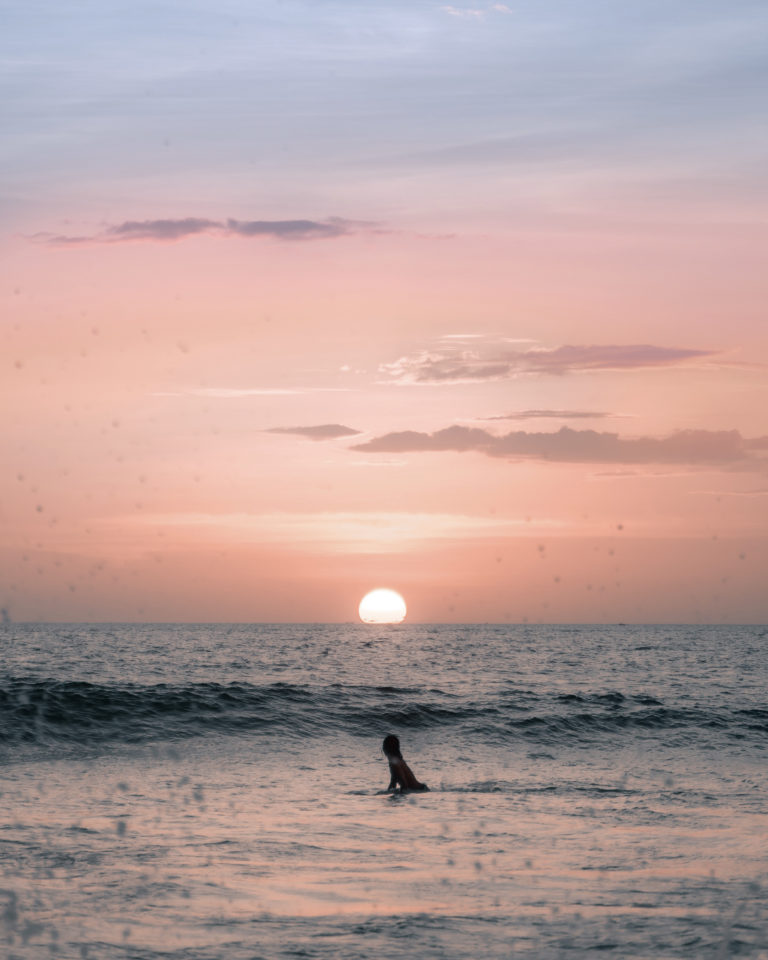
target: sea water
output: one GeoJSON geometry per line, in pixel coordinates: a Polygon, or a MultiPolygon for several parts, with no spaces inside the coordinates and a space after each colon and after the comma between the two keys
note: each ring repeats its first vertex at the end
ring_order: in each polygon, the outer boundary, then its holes
{"type": "Polygon", "coordinates": [[[10,958],[253,960],[264,958],[375,958],[392,954],[421,958],[768,957],[768,630],[759,627],[407,625],[9,625],[0,627],[0,951],[10,958]],[[430,793],[390,795],[381,739],[389,732],[399,735],[405,757],[430,793]]]}

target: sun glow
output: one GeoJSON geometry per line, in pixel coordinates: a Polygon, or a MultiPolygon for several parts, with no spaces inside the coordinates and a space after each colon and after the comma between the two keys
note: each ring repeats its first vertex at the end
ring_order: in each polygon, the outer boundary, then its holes
{"type": "Polygon", "coordinates": [[[375,624],[391,624],[403,622],[407,611],[405,602],[402,596],[394,590],[384,588],[380,588],[369,592],[364,596],[359,605],[359,616],[364,623],[375,624]]]}

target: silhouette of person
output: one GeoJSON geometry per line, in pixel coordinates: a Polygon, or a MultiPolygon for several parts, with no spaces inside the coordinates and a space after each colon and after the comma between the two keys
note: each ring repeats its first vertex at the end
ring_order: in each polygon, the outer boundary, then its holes
{"type": "Polygon", "coordinates": [[[387,790],[392,791],[399,787],[401,791],[411,790],[428,791],[428,786],[418,781],[402,756],[398,737],[390,733],[384,739],[382,749],[388,760],[391,777],[387,790]]]}

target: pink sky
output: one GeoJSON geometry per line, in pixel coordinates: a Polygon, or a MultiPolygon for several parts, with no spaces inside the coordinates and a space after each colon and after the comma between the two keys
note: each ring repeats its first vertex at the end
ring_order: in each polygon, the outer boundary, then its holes
{"type": "MultiPolygon", "coordinates": [[[[637,36],[619,12],[599,25],[618,55],[594,62],[596,5],[578,4],[586,28],[566,42],[572,10],[553,4],[545,23],[528,9],[375,6],[354,13],[352,35],[315,12],[307,25],[270,20],[293,45],[285,62],[262,64],[247,82],[238,29],[223,27],[204,70],[181,39],[133,65],[70,54],[35,84],[34,63],[57,40],[17,16],[14,42],[19,95],[9,151],[8,228],[2,237],[3,470],[0,605],[19,620],[352,620],[365,590],[388,585],[405,595],[411,619],[425,621],[762,621],[768,616],[768,472],[765,181],[759,182],[757,119],[734,65],[749,61],[758,12],[736,3],[727,21],[699,18],[696,57],[660,9],[637,36]],[[717,85],[740,109],[701,109],[717,85]],[[256,83],[275,75],[272,94],[256,83]],[[547,66],[559,50],[559,75],[547,66]]],[[[126,24],[96,19],[102,39],[114,39],[126,24]]],[[[260,23],[247,17],[239,29],[266,43],[260,23]]],[[[138,55],[149,41],[142,29],[126,37],[138,55]]]]}

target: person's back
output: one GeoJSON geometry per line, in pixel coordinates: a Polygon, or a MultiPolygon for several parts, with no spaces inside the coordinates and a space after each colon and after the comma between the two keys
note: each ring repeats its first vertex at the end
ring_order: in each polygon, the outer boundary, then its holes
{"type": "Polygon", "coordinates": [[[391,775],[388,790],[394,790],[398,787],[402,790],[411,790],[428,791],[428,787],[417,779],[403,758],[400,749],[399,739],[394,734],[389,734],[384,739],[382,748],[388,760],[391,775]]]}

